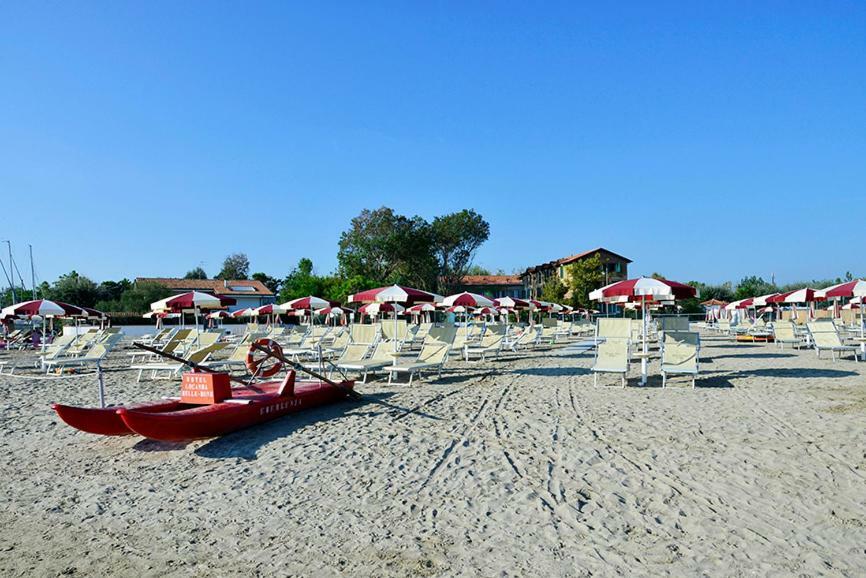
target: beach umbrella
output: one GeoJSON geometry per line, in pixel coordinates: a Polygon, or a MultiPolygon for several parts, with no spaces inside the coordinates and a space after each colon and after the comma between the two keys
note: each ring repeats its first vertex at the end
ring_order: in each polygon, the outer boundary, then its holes
{"type": "Polygon", "coordinates": [[[309,312],[311,325],[314,322],[313,311],[319,309],[339,305],[337,301],[332,301],[316,296],[307,296],[290,300],[280,305],[284,310],[303,311],[309,312]]]}
{"type": "Polygon", "coordinates": [[[82,315],[83,311],[79,307],[61,302],[57,302],[45,299],[41,299],[22,302],[8,306],[0,311],[4,317],[10,317],[14,316],[31,319],[40,318],[42,323],[42,336],[40,340],[40,347],[43,352],[45,348],[46,319],[50,317],[71,317],[75,315],[82,315]]]}
{"type": "Polygon", "coordinates": [[[481,295],[469,292],[462,292],[444,297],[441,304],[446,307],[459,306],[476,308],[481,307],[491,307],[495,304],[493,300],[481,295]]]}
{"type": "MultiPolygon", "coordinates": [[[[192,310],[195,317],[196,328],[198,328],[199,320],[199,314],[201,310],[218,309],[235,304],[236,300],[230,297],[218,296],[208,293],[196,291],[191,291],[162,299],[151,304],[151,310],[157,311],[162,310],[169,310],[183,314],[184,311],[192,310]]],[[[198,335],[196,338],[198,344],[198,335]]]]}
{"type": "Polygon", "coordinates": [[[237,310],[231,313],[232,317],[236,318],[247,317],[254,317],[256,314],[256,309],[248,307],[246,308],[237,310]]]}
{"type": "Polygon", "coordinates": [[[370,316],[377,316],[384,313],[401,313],[406,310],[402,305],[395,303],[368,303],[358,308],[358,313],[370,316]]]}
{"type": "Polygon", "coordinates": [[[340,317],[352,311],[338,306],[330,306],[315,310],[315,315],[321,315],[334,320],[336,324],[336,318],[340,317]]]}
{"type": "Polygon", "coordinates": [[[215,319],[222,320],[234,317],[231,313],[226,310],[218,310],[210,313],[206,315],[206,318],[211,319],[215,319]]]}
{"type": "MultiPolygon", "coordinates": [[[[788,303],[793,305],[802,303],[807,304],[813,304],[815,301],[822,300],[817,297],[816,290],[809,288],[804,288],[786,293],[782,301],[784,303],[788,303]]],[[[810,309],[810,317],[813,317],[811,307],[810,309]]]]}
{"type": "MultiPolygon", "coordinates": [[[[350,303],[383,303],[401,304],[409,306],[419,303],[435,303],[443,301],[443,297],[434,293],[398,285],[376,288],[350,295],[348,299],[350,303]]],[[[395,308],[393,312],[394,335],[397,335],[397,321],[396,316],[398,312],[395,308]]],[[[394,353],[396,356],[396,341],[395,339],[394,348],[394,353]]]]}
{"type": "Polygon", "coordinates": [[[510,311],[514,311],[519,323],[519,310],[530,309],[530,304],[527,300],[509,297],[503,297],[501,298],[494,299],[494,304],[502,313],[503,309],[506,317],[506,335],[508,332],[509,319],[508,314],[510,311]]]}
{"type": "Polygon", "coordinates": [[[866,296],[866,280],[860,279],[849,281],[831,286],[818,291],[816,296],[821,299],[836,298],[848,298],[861,297],[860,303],[861,353],[864,360],[866,360],[866,326],[866,319],[864,319],[864,309],[866,309],[862,298],[866,296]]]}
{"type": "MultiPolygon", "coordinates": [[[[590,293],[589,298],[598,301],[602,301],[624,297],[647,303],[654,301],[669,301],[677,299],[685,299],[699,296],[697,289],[692,286],[664,279],[641,277],[609,284],[590,293]]],[[[648,327],[647,307],[643,307],[643,343],[641,361],[641,385],[645,384],[647,380],[648,345],[647,339],[648,327]]]]}

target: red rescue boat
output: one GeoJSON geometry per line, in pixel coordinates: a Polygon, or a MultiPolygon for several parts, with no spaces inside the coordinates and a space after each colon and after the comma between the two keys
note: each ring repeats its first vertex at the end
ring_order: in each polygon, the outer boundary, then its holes
{"type": "Polygon", "coordinates": [[[345,381],[334,384],[321,381],[295,383],[295,371],[290,371],[284,380],[259,384],[254,388],[238,388],[230,390],[230,396],[215,403],[186,403],[178,399],[135,405],[93,409],[53,404],[54,409],[64,422],[82,431],[104,435],[125,435],[136,434],[155,440],[173,442],[215,437],[294,413],[341,400],[353,391],[354,381],[345,381]]]}

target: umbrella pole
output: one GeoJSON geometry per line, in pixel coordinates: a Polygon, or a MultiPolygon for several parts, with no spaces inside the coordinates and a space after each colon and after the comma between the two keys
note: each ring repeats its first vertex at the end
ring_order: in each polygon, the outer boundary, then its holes
{"type": "Polygon", "coordinates": [[[647,331],[648,333],[647,302],[644,298],[643,317],[643,338],[642,351],[643,355],[641,361],[641,385],[645,385],[647,381],[648,366],[648,361],[647,356],[648,352],[647,331]]]}

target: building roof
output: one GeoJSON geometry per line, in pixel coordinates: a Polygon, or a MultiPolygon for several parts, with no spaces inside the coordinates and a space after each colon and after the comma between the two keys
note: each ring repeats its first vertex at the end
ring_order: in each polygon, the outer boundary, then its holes
{"type": "Polygon", "coordinates": [[[465,275],[461,284],[461,285],[490,286],[500,285],[504,286],[511,285],[522,285],[521,277],[514,275],[465,275]]]}
{"type": "Polygon", "coordinates": [[[562,265],[570,264],[597,253],[603,253],[626,262],[631,264],[632,260],[604,248],[599,247],[594,249],[555,260],[532,267],[527,268],[522,276],[541,270],[553,268],[562,265]]]}
{"type": "Polygon", "coordinates": [[[158,278],[136,278],[136,283],[156,283],[177,291],[199,291],[208,292],[216,295],[239,296],[271,296],[275,295],[264,284],[256,280],[236,280],[202,279],[158,278]],[[249,289],[238,289],[244,287],[249,289]]]}

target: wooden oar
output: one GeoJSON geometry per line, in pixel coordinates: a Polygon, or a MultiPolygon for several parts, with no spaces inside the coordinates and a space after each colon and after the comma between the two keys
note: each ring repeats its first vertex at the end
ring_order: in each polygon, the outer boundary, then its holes
{"type": "Polygon", "coordinates": [[[322,375],[307,368],[302,365],[287,358],[281,353],[274,352],[262,346],[255,342],[250,346],[259,351],[277,359],[287,365],[291,367],[297,371],[301,371],[336,388],[340,389],[350,397],[357,400],[362,398],[362,395],[353,389],[346,386],[341,383],[332,380],[322,375]]]}
{"type": "MultiPolygon", "coordinates": [[[[138,342],[133,342],[134,346],[149,352],[156,354],[187,366],[195,370],[210,373],[224,373],[218,371],[180,357],[143,344],[138,342]]],[[[230,380],[258,393],[263,393],[263,390],[242,379],[227,374],[230,380]]]]}

